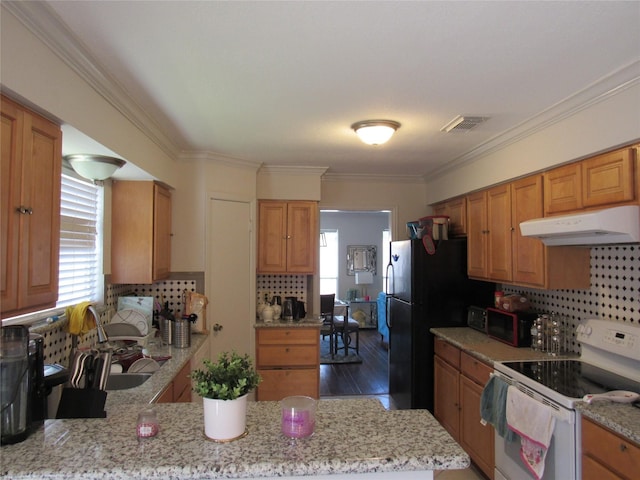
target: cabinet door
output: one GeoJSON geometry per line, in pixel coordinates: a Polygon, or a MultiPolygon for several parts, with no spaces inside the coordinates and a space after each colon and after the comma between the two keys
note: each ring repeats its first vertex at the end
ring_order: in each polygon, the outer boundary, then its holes
{"type": "Polygon", "coordinates": [[[490,424],[484,425],[481,424],[480,408],[480,401],[483,387],[465,376],[461,374],[460,379],[460,403],[461,407],[460,420],[460,443],[464,450],[469,454],[471,458],[489,478],[493,478],[494,472],[494,431],[490,424]]]}
{"type": "Polygon", "coordinates": [[[487,214],[488,244],[487,248],[488,256],[488,278],[498,281],[511,281],[512,277],[512,259],[511,202],[510,186],[506,184],[491,188],[487,193],[487,214]]]}
{"type": "Polygon", "coordinates": [[[2,97],[2,179],[2,224],[2,277],[1,281],[3,317],[8,311],[12,315],[54,306],[58,295],[58,278],[60,223],[61,132],[59,126],[2,97]]]}
{"type": "Polygon", "coordinates": [[[543,243],[537,239],[522,236],[519,226],[522,221],[543,217],[542,178],[539,174],[511,183],[511,198],[512,202],[511,209],[512,222],[514,230],[512,235],[513,247],[513,282],[520,284],[526,284],[538,286],[543,286],[545,281],[545,248],[543,243]]]}
{"type": "Polygon", "coordinates": [[[256,399],[260,401],[275,401],[280,400],[287,396],[298,395],[309,396],[313,398],[319,398],[319,368],[308,368],[306,369],[277,369],[271,370],[259,369],[258,372],[262,377],[262,381],[258,387],[256,393],[256,399]]]}
{"type": "Polygon", "coordinates": [[[486,191],[482,191],[468,196],[466,200],[467,206],[468,266],[468,274],[470,277],[483,278],[487,278],[487,258],[486,254],[487,244],[487,232],[486,195],[486,191]]]}
{"type": "Polygon", "coordinates": [[[461,197],[447,201],[434,206],[434,215],[442,215],[449,216],[450,220],[449,231],[449,236],[462,236],[467,234],[466,219],[466,202],[464,197],[461,197]]]}
{"type": "Polygon", "coordinates": [[[544,212],[545,216],[557,214],[563,214],[582,209],[582,172],[580,163],[576,163],[560,167],[544,173],[544,212]]]}
{"type": "Polygon", "coordinates": [[[258,273],[285,273],[287,268],[287,202],[265,201],[259,202],[259,212],[258,219],[259,223],[258,234],[258,262],[257,269],[258,273]]]}
{"type": "Polygon", "coordinates": [[[289,202],[287,209],[287,272],[292,273],[306,273],[311,274],[316,272],[316,260],[317,256],[319,235],[318,216],[318,208],[316,202],[309,202],[298,201],[294,202],[289,202]]]}
{"type": "Polygon", "coordinates": [[[2,210],[0,214],[1,230],[1,257],[0,261],[1,275],[1,293],[0,302],[3,312],[18,309],[18,258],[20,246],[19,233],[20,220],[22,216],[16,210],[21,204],[20,190],[22,166],[22,143],[24,123],[24,115],[22,110],[12,103],[2,98],[1,119],[1,134],[0,141],[1,155],[0,190],[2,210]]]}
{"type": "Polygon", "coordinates": [[[36,115],[25,115],[25,134],[23,138],[23,184],[22,203],[31,209],[32,213],[23,216],[21,243],[23,247],[21,254],[22,265],[19,303],[23,306],[54,306],[58,296],[58,280],[60,220],[61,168],[62,134],[58,126],[36,115]]]}
{"type": "Polygon", "coordinates": [[[583,203],[585,207],[589,207],[631,202],[636,199],[635,185],[634,158],[635,149],[625,148],[582,161],[582,181],[583,203]]]}
{"type": "Polygon", "coordinates": [[[458,442],[460,435],[459,372],[454,368],[439,357],[435,355],[434,376],[434,388],[435,392],[434,401],[434,416],[440,423],[452,436],[458,442]]]}
{"type": "Polygon", "coordinates": [[[155,183],[154,188],[154,242],[153,265],[153,280],[158,280],[168,278],[170,274],[171,250],[171,192],[167,189],[155,183]]]}

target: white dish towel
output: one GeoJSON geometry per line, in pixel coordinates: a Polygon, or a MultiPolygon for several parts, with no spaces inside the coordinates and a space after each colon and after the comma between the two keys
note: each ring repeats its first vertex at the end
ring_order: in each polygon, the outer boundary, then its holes
{"type": "Polygon", "coordinates": [[[544,473],[545,459],[555,426],[556,418],[552,408],[533,399],[513,386],[509,386],[507,391],[506,416],[508,427],[521,437],[521,445],[520,454],[523,462],[536,479],[541,479],[544,473]]]}

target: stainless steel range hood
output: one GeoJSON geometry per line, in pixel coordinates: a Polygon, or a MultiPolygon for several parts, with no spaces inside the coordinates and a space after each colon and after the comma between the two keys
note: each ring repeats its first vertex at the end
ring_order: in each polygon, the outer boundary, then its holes
{"type": "Polygon", "coordinates": [[[598,245],[632,243],[640,243],[640,206],[621,206],[595,211],[591,211],[569,215],[548,217],[530,220],[520,223],[521,232],[523,236],[538,238],[548,246],[569,245],[598,245]]]}

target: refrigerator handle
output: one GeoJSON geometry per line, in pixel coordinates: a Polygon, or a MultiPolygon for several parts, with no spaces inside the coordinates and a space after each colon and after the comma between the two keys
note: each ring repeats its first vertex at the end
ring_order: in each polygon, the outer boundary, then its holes
{"type": "Polygon", "coordinates": [[[391,262],[389,262],[389,263],[386,267],[386,277],[385,282],[386,280],[385,291],[387,295],[387,296],[395,294],[394,289],[393,274],[394,276],[394,268],[391,262]],[[391,284],[391,289],[389,288],[390,286],[391,284]]]}

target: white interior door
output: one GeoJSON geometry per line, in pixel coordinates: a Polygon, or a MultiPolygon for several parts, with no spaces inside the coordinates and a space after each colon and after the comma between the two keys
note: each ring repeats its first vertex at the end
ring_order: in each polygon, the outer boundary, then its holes
{"type": "Polygon", "coordinates": [[[235,350],[241,354],[247,353],[253,357],[254,353],[253,323],[255,319],[255,272],[253,267],[254,257],[252,245],[252,205],[250,201],[214,196],[210,196],[207,229],[205,289],[209,300],[207,311],[207,327],[210,333],[211,358],[215,360],[220,352],[235,350]]]}

